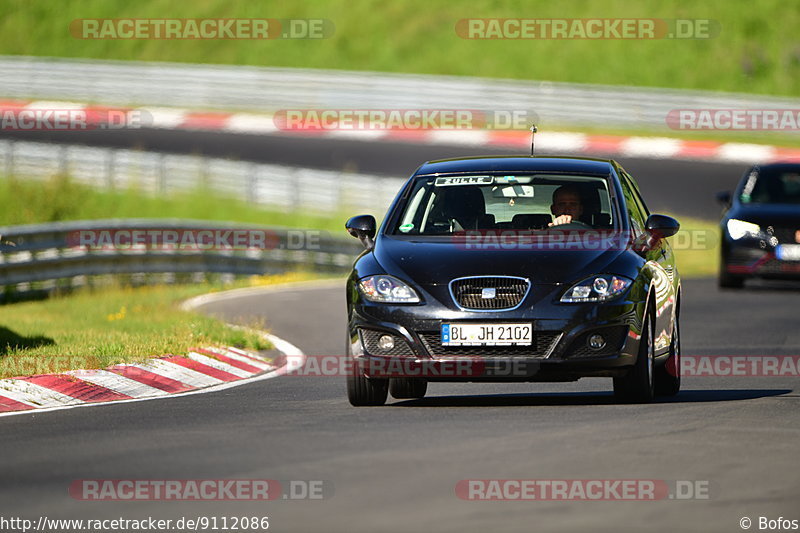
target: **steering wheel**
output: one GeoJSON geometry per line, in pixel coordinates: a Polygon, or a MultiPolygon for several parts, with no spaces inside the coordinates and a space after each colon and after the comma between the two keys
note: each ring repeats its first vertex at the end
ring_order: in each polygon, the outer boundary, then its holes
{"type": "Polygon", "coordinates": [[[591,229],[592,226],[579,220],[574,220],[574,218],[571,222],[564,224],[557,225],[551,226],[544,228],[547,230],[560,230],[564,229],[568,230],[587,229],[591,229]]]}

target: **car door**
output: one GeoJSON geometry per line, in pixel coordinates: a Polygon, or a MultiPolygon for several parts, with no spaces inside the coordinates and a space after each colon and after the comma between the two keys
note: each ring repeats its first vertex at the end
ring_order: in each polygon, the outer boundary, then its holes
{"type": "Polygon", "coordinates": [[[674,253],[670,244],[665,238],[653,243],[645,231],[646,221],[650,214],[639,192],[638,187],[632,177],[623,170],[621,184],[635,241],[644,245],[640,253],[647,262],[646,266],[653,280],[656,299],[656,329],[655,348],[657,354],[669,348],[674,319],[678,279],[674,253]]]}

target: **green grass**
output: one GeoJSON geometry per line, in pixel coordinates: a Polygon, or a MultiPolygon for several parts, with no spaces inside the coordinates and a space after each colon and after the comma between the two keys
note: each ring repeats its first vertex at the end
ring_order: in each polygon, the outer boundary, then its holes
{"type": "Polygon", "coordinates": [[[164,354],[185,354],[192,347],[219,345],[258,349],[268,348],[270,344],[255,333],[232,328],[215,319],[179,309],[177,304],[180,299],[212,290],[213,286],[194,285],[190,286],[159,286],[139,288],[108,288],[81,291],[67,296],[59,296],[43,301],[19,303],[0,307],[0,359],[0,377],[59,371],[71,368],[101,368],[117,363],[138,361],[164,354]]]}
{"type": "Polygon", "coordinates": [[[15,225],[57,221],[114,218],[174,218],[240,222],[244,223],[318,229],[345,236],[344,222],[352,213],[313,214],[304,212],[285,212],[265,209],[257,205],[222,196],[218,193],[200,189],[181,194],[176,193],[166,197],[149,195],[135,189],[113,190],[99,189],[75,183],[65,176],[54,176],[47,180],[41,181],[13,178],[0,180],[0,205],[5,206],[0,211],[0,225],[15,225]]]}
{"type": "Polygon", "coordinates": [[[237,64],[248,65],[325,68],[437,74],[702,89],[800,96],[800,43],[794,36],[800,23],[800,9],[781,0],[726,0],[692,1],[577,0],[570,2],[480,0],[464,3],[441,0],[405,0],[397,3],[374,0],[333,0],[313,2],[293,2],[234,0],[197,0],[186,5],[167,0],[79,0],[68,2],[45,0],[7,0],[0,5],[0,48],[5,54],[237,64]],[[83,18],[202,18],[207,17],[279,18],[320,18],[332,20],[336,29],[332,38],[313,40],[86,40],[73,38],[68,31],[71,20],[83,18]],[[465,40],[456,35],[455,24],[460,18],[658,18],[713,19],[719,23],[721,34],[709,39],[653,40],[465,40]]]}
{"type": "Polygon", "coordinates": [[[161,285],[148,287],[105,286],[59,295],[40,301],[32,301],[0,306],[0,378],[65,371],[71,369],[94,369],[120,363],[140,362],[152,357],[169,354],[185,355],[190,348],[209,346],[234,346],[249,349],[262,350],[271,348],[270,343],[254,330],[265,330],[264,323],[243,323],[248,329],[233,328],[214,318],[178,308],[180,302],[193,296],[237,287],[260,286],[319,279],[318,275],[304,271],[271,276],[256,276],[230,284],[161,285]]]}
{"type": "Polygon", "coordinates": [[[719,245],[720,239],[719,226],[713,222],[682,216],[675,216],[681,224],[681,229],[678,235],[669,239],[672,244],[675,253],[678,270],[683,279],[709,277],[716,276],[719,262],[719,245]]]}

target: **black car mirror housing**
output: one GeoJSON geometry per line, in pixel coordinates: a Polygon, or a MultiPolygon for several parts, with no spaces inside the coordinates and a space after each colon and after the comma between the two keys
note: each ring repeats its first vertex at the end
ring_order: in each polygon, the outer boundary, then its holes
{"type": "Polygon", "coordinates": [[[716,194],[716,200],[722,205],[728,209],[731,205],[732,195],[730,191],[721,191],[716,194]]]}
{"type": "Polygon", "coordinates": [[[359,215],[351,218],[345,223],[345,227],[350,235],[359,239],[366,248],[371,249],[374,245],[374,239],[376,232],[376,221],[373,215],[359,215]]]}
{"type": "Polygon", "coordinates": [[[658,239],[661,239],[673,236],[680,230],[680,223],[675,219],[665,215],[655,214],[651,214],[646,221],[646,231],[658,239]]]}

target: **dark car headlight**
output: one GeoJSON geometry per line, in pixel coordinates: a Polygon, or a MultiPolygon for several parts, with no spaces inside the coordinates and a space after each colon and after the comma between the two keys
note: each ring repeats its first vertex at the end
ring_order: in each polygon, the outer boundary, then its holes
{"type": "Polygon", "coordinates": [[[416,291],[404,282],[394,277],[386,275],[375,275],[365,277],[358,281],[358,289],[361,295],[367,300],[371,302],[382,303],[418,303],[421,301],[416,291]]]}
{"type": "Polygon", "coordinates": [[[568,290],[564,294],[561,298],[561,303],[597,302],[610,300],[619,296],[631,285],[632,280],[623,276],[609,275],[602,274],[590,277],[574,285],[568,290]]]}

